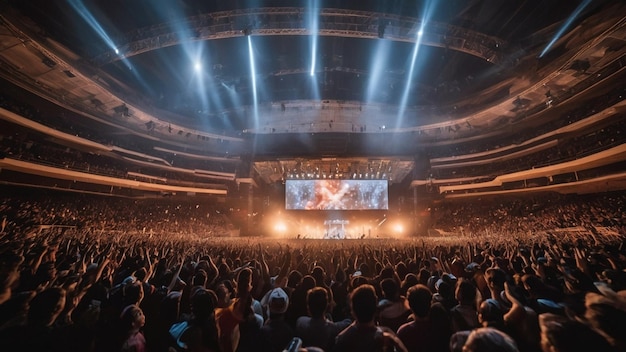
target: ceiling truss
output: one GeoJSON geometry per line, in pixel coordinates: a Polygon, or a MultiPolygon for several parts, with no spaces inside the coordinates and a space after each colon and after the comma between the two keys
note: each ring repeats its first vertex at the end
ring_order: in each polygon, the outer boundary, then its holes
{"type": "Polygon", "coordinates": [[[309,27],[307,19],[310,15],[305,8],[286,8],[262,8],[219,12],[189,17],[176,23],[165,23],[139,29],[126,34],[117,40],[118,46],[96,56],[92,61],[99,66],[146,52],[190,41],[199,41],[239,37],[243,35],[281,36],[290,35],[306,35],[317,34],[321,36],[333,36],[374,39],[382,37],[389,40],[414,43],[418,38],[418,30],[423,29],[420,41],[423,45],[441,47],[466,53],[496,64],[501,63],[503,56],[501,50],[507,46],[502,39],[464,28],[430,21],[422,27],[422,21],[416,18],[362,11],[353,11],[338,9],[321,9],[318,15],[319,19],[318,29],[314,32],[309,27]],[[186,35],[180,32],[179,28],[188,28],[186,35]],[[380,32],[379,26],[384,26],[380,32]]]}

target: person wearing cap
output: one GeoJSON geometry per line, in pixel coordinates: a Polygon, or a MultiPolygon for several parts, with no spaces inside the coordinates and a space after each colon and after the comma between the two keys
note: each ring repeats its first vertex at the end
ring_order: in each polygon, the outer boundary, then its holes
{"type": "Polygon", "coordinates": [[[260,342],[265,347],[260,350],[267,351],[282,351],[289,343],[295,335],[294,331],[285,320],[285,313],[289,305],[289,297],[282,288],[278,287],[271,290],[265,295],[261,301],[262,306],[265,306],[268,312],[269,318],[260,331],[260,342]]]}
{"type": "Polygon", "coordinates": [[[458,302],[454,296],[455,282],[451,278],[449,274],[443,274],[441,278],[435,283],[435,289],[436,291],[433,295],[432,299],[432,303],[440,303],[449,312],[458,302]]]}
{"type": "MultiPolygon", "coordinates": [[[[478,262],[474,261],[467,265],[465,269],[465,273],[464,277],[472,281],[472,282],[476,287],[481,297],[485,298],[492,296],[490,291],[486,279],[484,270],[478,262]]],[[[480,259],[479,257],[475,259],[480,259]]]]}
{"type": "Polygon", "coordinates": [[[481,326],[496,329],[504,333],[511,338],[517,338],[517,343],[522,342],[523,347],[537,347],[539,334],[536,315],[532,309],[528,311],[510,291],[510,287],[507,283],[505,286],[507,291],[501,299],[506,299],[506,303],[503,304],[492,298],[488,298],[481,303],[478,310],[478,317],[481,326]],[[505,304],[511,306],[504,311],[505,304]]]}

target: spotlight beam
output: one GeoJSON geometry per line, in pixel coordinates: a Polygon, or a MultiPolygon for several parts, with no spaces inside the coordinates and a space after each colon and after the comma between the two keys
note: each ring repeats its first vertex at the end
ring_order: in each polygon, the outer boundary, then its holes
{"type": "Polygon", "coordinates": [[[377,92],[379,91],[381,78],[386,67],[390,51],[390,41],[379,39],[375,47],[375,53],[372,55],[373,59],[371,73],[367,85],[365,97],[366,97],[365,101],[369,102],[373,101],[377,92]]]}
{"type": "Polygon", "coordinates": [[[316,63],[317,47],[317,35],[313,33],[311,40],[312,43],[311,48],[311,59],[310,76],[314,76],[315,74],[316,63]]]}
{"type": "Polygon", "coordinates": [[[539,56],[540,59],[546,54],[563,35],[566,31],[580,14],[593,0],[584,0],[574,11],[567,19],[564,23],[559,29],[555,35],[543,50],[539,56]]]}
{"type": "Polygon", "coordinates": [[[251,36],[246,36],[248,44],[249,59],[252,85],[253,95],[253,110],[254,124],[255,128],[258,128],[258,123],[259,119],[258,114],[258,102],[257,91],[256,74],[254,54],[251,38],[251,36]]]}
{"type": "Polygon", "coordinates": [[[408,101],[412,79],[415,67],[416,60],[419,50],[420,44],[421,46],[422,28],[418,32],[418,38],[415,43],[413,50],[409,71],[407,78],[406,84],[402,95],[399,107],[398,114],[396,121],[396,128],[400,127],[408,102],[408,101]]]}
{"type": "Polygon", "coordinates": [[[114,52],[117,56],[120,52],[120,51],[111,38],[89,10],[82,1],[78,0],[70,0],[69,3],[83,20],[87,23],[114,52]]]}
{"type": "Polygon", "coordinates": [[[314,76],[315,72],[316,64],[317,49],[318,35],[318,30],[319,26],[318,19],[317,0],[309,0],[308,8],[309,12],[308,21],[308,25],[310,29],[311,35],[311,59],[310,76],[314,76]]]}
{"type": "Polygon", "coordinates": [[[420,22],[420,24],[415,42],[410,65],[409,72],[404,90],[402,94],[401,101],[399,106],[398,115],[396,119],[396,128],[399,128],[402,124],[404,116],[408,103],[409,95],[416,63],[417,56],[422,42],[426,26],[430,18],[435,11],[436,1],[432,0],[426,1],[424,15],[420,22]]]}
{"type": "Polygon", "coordinates": [[[307,26],[310,30],[311,56],[311,64],[309,74],[311,77],[311,82],[313,95],[316,100],[320,98],[319,86],[317,80],[315,76],[317,61],[317,50],[319,34],[319,13],[318,0],[309,0],[307,7],[308,12],[307,21],[307,26]]]}

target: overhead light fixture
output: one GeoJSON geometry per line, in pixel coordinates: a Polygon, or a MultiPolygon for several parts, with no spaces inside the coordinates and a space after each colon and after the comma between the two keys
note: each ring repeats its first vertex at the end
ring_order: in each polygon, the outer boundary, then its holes
{"type": "Polygon", "coordinates": [[[381,18],[380,20],[379,18],[378,31],[378,38],[384,39],[382,38],[384,38],[386,26],[387,24],[385,20],[381,18]]]}

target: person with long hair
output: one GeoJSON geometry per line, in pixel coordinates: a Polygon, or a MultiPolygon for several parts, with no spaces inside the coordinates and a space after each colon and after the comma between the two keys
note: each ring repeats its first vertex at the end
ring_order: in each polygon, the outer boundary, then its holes
{"type": "Polygon", "coordinates": [[[188,322],[188,327],[182,335],[180,341],[186,346],[186,350],[192,352],[217,352],[221,351],[219,343],[218,332],[214,311],[217,300],[215,293],[210,290],[200,289],[195,292],[191,298],[191,308],[192,314],[191,318],[188,322]]]}

